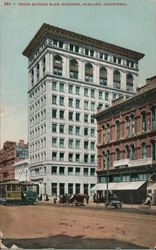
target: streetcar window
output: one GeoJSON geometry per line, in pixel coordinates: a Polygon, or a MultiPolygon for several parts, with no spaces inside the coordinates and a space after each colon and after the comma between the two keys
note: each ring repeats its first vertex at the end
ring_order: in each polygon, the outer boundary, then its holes
{"type": "Polygon", "coordinates": [[[12,186],[12,191],[16,191],[16,185],[14,183],[12,186]]]}
{"type": "Polygon", "coordinates": [[[17,185],[17,191],[21,191],[21,189],[20,185],[17,185]]]}
{"type": "Polygon", "coordinates": [[[11,184],[7,184],[7,191],[11,191],[11,184]]]}

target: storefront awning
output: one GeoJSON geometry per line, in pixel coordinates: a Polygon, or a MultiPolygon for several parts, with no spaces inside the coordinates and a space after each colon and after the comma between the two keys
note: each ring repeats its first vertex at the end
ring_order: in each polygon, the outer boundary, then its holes
{"type": "MultiPolygon", "coordinates": [[[[136,190],[140,188],[146,181],[138,181],[134,182],[119,182],[109,183],[108,188],[110,190],[136,190]]],[[[97,184],[90,190],[95,191],[102,191],[107,190],[107,184],[105,183],[99,183],[97,184]]]]}

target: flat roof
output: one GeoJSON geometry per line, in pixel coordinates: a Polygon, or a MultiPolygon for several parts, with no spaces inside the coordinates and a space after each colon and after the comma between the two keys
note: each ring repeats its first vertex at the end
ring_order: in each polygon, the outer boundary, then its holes
{"type": "Polygon", "coordinates": [[[117,54],[131,58],[138,60],[139,60],[144,57],[144,54],[136,51],[131,50],[109,43],[99,40],[70,31],[60,28],[44,23],[37,32],[28,45],[24,50],[22,54],[25,56],[29,58],[34,51],[39,45],[42,40],[49,35],[59,36],[60,38],[69,40],[72,42],[84,44],[84,45],[92,47],[103,50],[109,52],[117,54]]]}

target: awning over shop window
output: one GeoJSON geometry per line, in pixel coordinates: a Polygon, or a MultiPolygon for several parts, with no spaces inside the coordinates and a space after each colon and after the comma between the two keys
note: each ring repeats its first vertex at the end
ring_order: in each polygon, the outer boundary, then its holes
{"type": "MultiPolygon", "coordinates": [[[[109,183],[108,188],[110,190],[136,190],[140,188],[146,181],[138,181],[134,182],[119,182],[109,183]]],[[[96,191],[100,191],[107,190],[107,184],[105,183],[98,183],[100,184],[96,184],[91,190],[96,191]]]]}

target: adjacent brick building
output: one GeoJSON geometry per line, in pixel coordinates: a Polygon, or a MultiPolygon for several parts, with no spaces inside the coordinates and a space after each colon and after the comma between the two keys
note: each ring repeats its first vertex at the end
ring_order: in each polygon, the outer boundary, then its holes
{"type": "Polygon", "coordinates": [[[9,180],[14,179],[15,177],[14,165],[15,161],[17,161],[28,158],[28,144],[24,144],[24,140],[20,140],[18,144],[16,142],[6,141],[3,146],[3,149],[0,150],[0,181],[9,180]]]}
{"type": "Polygon", "coordinates": [[[145,197],[147,180],[155,181],[156,169],[156,111],[156,75],[154,77],[147,79],[147,85],[137,89],[137,94],[133,97],[126,99],[120,98],[114,101],[109,109],[105,110],[99,110],[96,115],[98,126],[97,130],[98,136],[98,141],[97,145],[98,151],[98,168],[97,166],[98,183],[95,189],[101,191],[106,189],[107,175],[107,169],[109,169],[109,188],[118,192],[118,194],[122,195],[122,199],[129,201],[130,197],[135,202],[145,197]],[[128,190],[129,190],[131,195],[127,195],[128,190]],[[129,183],[131,187],[127,187],[129,183]]]}

